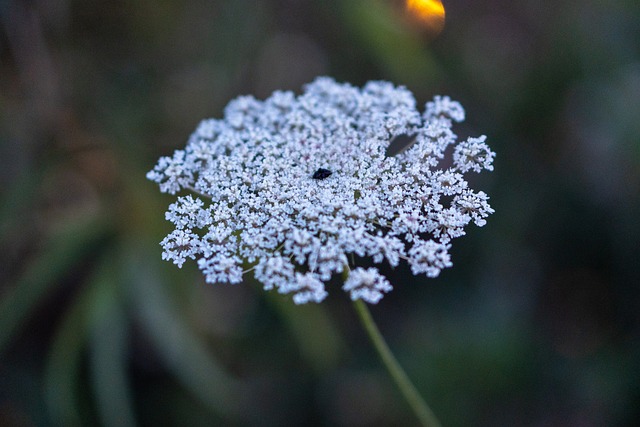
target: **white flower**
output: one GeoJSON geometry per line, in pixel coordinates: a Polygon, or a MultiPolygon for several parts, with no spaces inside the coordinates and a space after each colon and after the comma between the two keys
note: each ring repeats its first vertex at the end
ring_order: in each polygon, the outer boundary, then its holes
{"type": "MultiPolygon", "coordinates": [[[[163,257],[181,266],[187,258],[196,259],[208,282],[239,283],[249,271],[266,289],[292,295],[295,303],[319,302],[326,297],[325,284],[337,273],[342,273],[353,259],[368,258],[375,263],[388,262],[392,267],[406,259],[414,273],[434,277],[450,265],[450,240],[463,235],[469,221],[482,226],[492,212],[486,193],[471,191],[463,174],[470,171],[492,170],[494,154],[486,144],[484,136],[459,142],[452,130],[453,123],[465,120],[462,106],[446,97],[435,97],[420,115],[411,92],[386,82],[370,82],[360,89],[325,77],[314,80],[299,97],[290,92],[276,92],[263,102],[246,95],[228,103],[223,119],[204,119],[190,138],[185,149],[176,151],[172,157],[162,157],[147,177],[160,185],[161,191],[172,194],[187,191],[170,206],[166,216],[176,229],[162,241],[163,257]],[[391,142],[400,135],[411,136],[414,142],[392,158],[386,154],[391,142]]],[[[392,287],[375,267],[364,270],[354,266],[343,287],[353,298],[375,303],[392,287]]]]}
{"type": "Polygon", "coordinates": [[[300,274],[302,273],[296,273],[296,278],[295,282],[290,283],[288,288],[281,288],[280,293],[287,293],[294,292],[293,300],[297,304],[303,304],[311,301],[318,303],[322,301],[328,294],[325,290],[324,283],[318,279],[316,275],[312,273],[300,274]]]}
{"type": "Polygon", "coordinates": [[[349,273],[349,275],[342,288],[344,290],[349,292],[352,300],[362,299],[367,302],[375,304],[382,298],[383,294],[392,290],[393,288],[387,279],[379,273],[378,269],[374,268],[365,269],[358,267],[349,273]]]}
{"type": "Polygon", "coordinates": [[[493,160],[495,155],[484,141],[486,140],[486,136],[482,136],[478,138],[470,138],[466,141],[462,142],[456,146],[453,157],[454,162],[459,170],[464,173],[470,170],[476,172],[480,172],[484,169],[491,171],[493,170],[493,160]]]}
{"type": "Polygon", "coordinates": [[[429,277],[437,277],[442,269],[453,266],[450,260],[450,255],[448,252],[449,246],[432,240],[422,241],[414,245],[409,252],[409,261],[413,274],[419,274],[424,273],[429,277]]]}

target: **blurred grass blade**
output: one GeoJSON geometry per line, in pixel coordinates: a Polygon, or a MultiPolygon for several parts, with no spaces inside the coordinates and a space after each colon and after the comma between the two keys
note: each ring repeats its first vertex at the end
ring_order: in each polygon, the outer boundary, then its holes
{"type": "Polygon", "coordinates": [[[303,358],[320,374],[336,366],[340,355],[345,353],[346,345],[342,336],[323,306],[319,304],[308,304],[304,306],[297,306],[288,298],[278,294],[268,293],[266,299],[274,306],[276,311],[283,317],[286,324],[297,341],[303,358]]]}
{"type": "Polygon", "coordinates": [[[212,356],[202,339],[188,326],[186,317],[182,314],[167,292],[168,286],[160,272],[155,270],[152,262],[142,250],[137,253],[130,251],[125,259],[129,262],[128,275],[132,281],[129,288],[132,292],[139,319],[155,346],[157,351],[168,367],[182,384],[188,389],[203,403],[224,418],[233,419],[249,415],[250,396],[243,384],[229,375],[212,356]]]}
{"type": "Polygon", "coordinates": [[[89,286],[84,288],[68,310],[54,338],[44,375],[45,398],[50,415],[52,425],[69,426],[78,426],[83,425],[78,396],[78,382],[83,352],[86,343],[88,330],[88,319],[96,297],[96,291],[94,286],[89,286]]]}
{"type": "Polygon", "coordinates": [[[24,213],[28,212],[37,192],[38,186],[41,185],[41,181],[45,168],[35,171],[22,172],[22,175],[14,180],[13,184],[3,188],[4,193],[0,203],[0,238],[5,238],[10,231],[15,229],[21,218],[24,218],[24,213]]]}
{"type": "Polygon", "coordinates": [[[127,377],[127,321],[123,310],[119,285],[121,277],[114,269],[113,262],[106,262],[104,268],[100,269],[93,285],[96,289],[91,312],[89,340],[90,350],[90,370],[92,382],[98,413],[102,427],[127,427],[136,426],[132,394],[127,377]]]}
{"type": "Polygon", "coordinates": [[[24,274],[0,299],[0,355],[13,335],[25,321],[28,316],[41,300],[56,286],[57,282],[75,266],[84,260],[89,250],[107,235],[109,228],[105,221],[93,218],[78,225],[73,225],[50,239],[40,253],[34,258],[26,269],[24,274]]]}
{"type": "Polygon", "coordinates": [[[382,69],[398,83],[412,86],[421,87],[425,81],[433,81],[440,71],[418,37],[407,28],[403,26],[391,2],[376,0],[352,0],[348,1],[334,1],[335,6],[341,9],[340,15],[344,21],[346,26],[361,43],[360,44],[376,61],[382,69]]]}

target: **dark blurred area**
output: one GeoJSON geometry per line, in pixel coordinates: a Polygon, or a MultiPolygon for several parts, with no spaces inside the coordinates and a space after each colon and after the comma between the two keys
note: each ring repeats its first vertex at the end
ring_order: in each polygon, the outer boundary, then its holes
{"type": "Polygon", "coordinates": [[[421,105],[439,93],[462,102],[469,118],[456,132],[462,137],[485,134],[496,155],[495,172],[473,177],[473,187],[487,192],[496,211],[485,228],[472,228],[452,245],[454,267],[435,279],[413,277],[406,266],[386,273],[396,289],[370,310],[393,350],[445,426],[640,426],[640,4],[637,0],[527,1],[445,1],[446,24],[439,36],[408,17],[401,0],[135,1],[3,0],[0,9],[0,426],[117,426],[304,425],[379,426],[414,425],[414,417],[385,372],[338,282],[322,305],[295,306],[287,297],[266,293],[250,280],[240,285],[206,285],[193,262],[181,269],[162,261],[159,242],[172,228],[163,215],[172,200],[144,177],[160,156],[181,148],[201,118],[220,117],[228,100],[247,93],[263,99],[276,89],[297,90],[320,74],[358,85],[380,78],[409,87],[421,105]]]}

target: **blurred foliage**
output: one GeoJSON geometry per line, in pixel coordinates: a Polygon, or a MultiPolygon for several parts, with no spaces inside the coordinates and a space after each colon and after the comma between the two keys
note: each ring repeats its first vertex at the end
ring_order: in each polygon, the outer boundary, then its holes
{"type": "Polygon", "coordinates": [[[297,89],[320,74],[356,84],[379,78],[408,86],[422,104],[435,94],[446,93],[464,104],[469,117],[459,136],[486,134],[497,156],[496,171],[477,184],[489,194],[496,212],[485,228],[472,230],[453,247],[454,268],[434,280],[413,277],[405,267],[388,273],[396,289],[372,310],[382,332],[445,426],[546,425],[581,426],[630,426],[640,424],[640,221],[640,6],[636,0],[502,1],[446,1],[447,24],[437,39],[409,22],[397,0],[134,1],[0,1],[0,426],[147,425],[410,425],[415,420],[387,377],[343,294],[335,291],[323,305],[298,307],[282,297],[261,292],[255,284],[207,286],[192,264],[181,270],[161,261],[158,243],[169,230],[163,214],[171,200],[143,177],[159,157],[180,148],[201,117],[219,117],[227,100],[247,92],[263,98],[275,89],[297,89]]]}

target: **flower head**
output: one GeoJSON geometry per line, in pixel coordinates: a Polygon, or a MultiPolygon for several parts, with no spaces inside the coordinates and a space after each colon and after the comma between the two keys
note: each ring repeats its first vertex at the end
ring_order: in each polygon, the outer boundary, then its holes
{"type": "MultiPolygon", "coordinates": [[[[384,82],[370,82],[360,89],[325,77],[314,80],[299,97],[290,92],[276,92],[263,102],[246,95],[229,102],[222,119],[203,120],[190,138],[185,149],[176,151],[172,157],[162,157],[147,177],[159,184],[161,191],[173,194],[185,190],[191,194],[180,196],[169,208],[166,217],[176,228],[162,241],[163,257],[181,266],[186,259],[196,259],[208,282],[238,283],[250,270],[266,289],[292,294],[295,303],[320,302],[326,297],[325,283],[335,274],[343,272],[353,256],[396,266],[405,259],[414,273],[436,277],[443,268],[452,266],[449,251],[451,240],[464,234],[464,227],[472,221],[480,227],[492,211],[486,193],[470,190],[463,173],[492,169],[494,154],[485,143],[485,136],[459,141],[451,129],[454,122],[465,120],[462,105],[445,97],[435,97],[420,114],[413,96],[407,89],[384,82]],[[399,135],[411,135],[413,143],[394,157],[387,154],[390,143],[399,135]]],[[[375,303],[392,287],[376,268],[354,268],[343,286],[354,297],[375,303]]]]}

